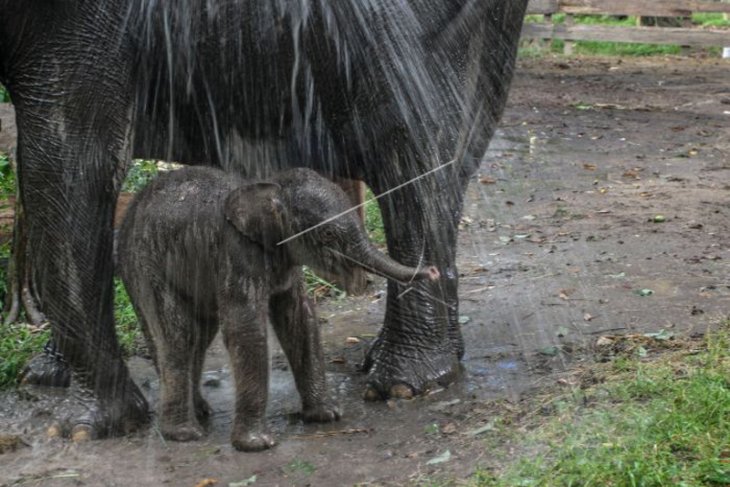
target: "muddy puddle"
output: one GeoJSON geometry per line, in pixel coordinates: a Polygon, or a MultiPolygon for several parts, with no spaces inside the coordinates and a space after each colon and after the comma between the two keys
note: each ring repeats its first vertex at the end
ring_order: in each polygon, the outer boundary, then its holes
{"type": "MultiPolygon", "coordinates": [[[[231,378],[220,342],[216,342],[206,364],[204,394],[215,411],[205,440],[186,444],[163,442],[155,426],[128,437],[81,444],[46,439],[44,431],[66,396],[50,397],[30,388],[0,396],[0,433],[20,435],[28,445],[0,456],[0,485],[103,486],[151,485],[194,486],[205,479],[215,479],[218,485],[399,485],[424,483],[434,479],[466,479],[479,467],[487,468],[494,462],[486,445],[490,436],[490,399],[514,402],[539,387],[555,383],[562,371],[593,359],[593,345],[602,335],[661,332],[680,336],[703,332],[730,311],[730,89],[726,64],[708,59],[568,60],[562,59],[522,60],[502,126],[469,190],[460,232],[461,320],[467,348],[460,382],[412,401],[362,402],[364,378],[357,368],[381,321],[385,305],[384,281],[375,279],[365,296],[320,302],[330,389],[344,410],[343,420],[331,425],[304,425],[297,415],[298,397],[285,361],[273,343],[269,420],[280,444],[270,452],[239,454],[228,443],[233,399],[231,378]]],[[[148,361],[136,357],[129,362],[136,379],[154,404],[159,383],[148,361]]]]}

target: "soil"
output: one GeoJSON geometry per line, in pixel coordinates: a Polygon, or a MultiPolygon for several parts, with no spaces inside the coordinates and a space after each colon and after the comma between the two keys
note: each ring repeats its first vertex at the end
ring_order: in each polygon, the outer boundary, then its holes
{"type": "MultiPolygon", "coordinates": [[[[319,305],[327,353],[329,385],[345,411],[341,422],[330,425],[303,425],[297,415],[298,399],[283,357],[275,348],[269,418],[280,444],[273,450],[254,454],[237,453],[228,443],[232,405],[231,379],[220,344],[209,354],[204,391],[215,411],[205,440],[184,444],[163,442],[155,426],[127,437],[77,444],[44,436],[53,410],[67,398],[32,389],[4,393],[0,401],[0,433],[18,436],[23,440],[0,457],[0,485],[155,485],[194,486],[208,478],[222,485],[400,485],[444,479],[465,480],[478,468],[494,467],[496,461],[486,443],[496,435],[490,428],[495,403],[516,403],[539,388],[559,386],[572,368],[597,359],[592,350],[601,336],[663,332],[681,337],[701,333],[729,315],[730,291],[730,64],[718,58],[635,58],[521,59],[503,125],[469,190],[460,238],[461,318],[467,345],[463,377],[454,385],[413,400],[366,404],[360,398],[365,378],[356,367],[383,317],[385,282],[376,279],[364,297],[326,300],[319,305]]],[[[154,403],[159,383],[148,361],[137,357],[129,361],[134,375],[154,403]]],[[[0,145],[11,143],[6,129],[0,134],[0,145]]],[[[0,107],[5,129],[10,108],[0,107]]]]}

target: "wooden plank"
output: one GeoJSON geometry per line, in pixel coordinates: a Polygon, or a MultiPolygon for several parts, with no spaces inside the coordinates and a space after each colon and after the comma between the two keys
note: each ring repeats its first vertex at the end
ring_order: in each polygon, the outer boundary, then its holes
{"type": "Polygon", "coordinates": [[[730,12],[730,3],[722,3],[718,1],[698,0],[644,0],[640,1],[632,0],[559,0],[559,11],[565,13],[586,14],[621,15],[681,17],[688,16],[693,12],[712,12],[725,13],[730,12]]]}
{"type": "Polygon", "coordinates": [[[558,12],[559,0],[530,0],[527,7],[527,14],[537,14],[548,15],[553,14],[558,12]]]}
{"type": "Polygon", "coordinates": [[[557,24],[525,23],[522,34],[524,38],[543,39],[551,38],[569,40],[626,42],[656,44],[671,44],[693,46],[730,46],[730,30],[688,29],[682,28],[646,27],[624,27],[578,24],[571,26],[557,24]]]}

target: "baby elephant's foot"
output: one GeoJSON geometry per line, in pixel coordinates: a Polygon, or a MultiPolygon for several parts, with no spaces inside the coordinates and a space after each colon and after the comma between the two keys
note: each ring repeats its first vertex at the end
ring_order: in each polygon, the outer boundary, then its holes
{"type": "Polygon", "coordinates": [[[302,411],[302,415],[305,422],[318,422],[322,423],[338,421],[341,417],[341,413],[338,407],[330,404],[322,404],[322,405],[306,408],[302,411]]]}
{"type": "Polygon", "coordinates": [[[164,438],[168,440],[183,442],[195,441],[201,439],[205,433],[202,427],[196,422],[189,421],[183,423],[175,424],[161,425],[161,431],[164,438]]]}
{"type": "Polygon", "coordinates": [[[240,429],[240,433],[236,430],[232,433],[231,440],[232,446],[237,450],[247,452],[253,452],[265,450],[277,445],[272,435],[265,429],[264,430],[240,429]]]}

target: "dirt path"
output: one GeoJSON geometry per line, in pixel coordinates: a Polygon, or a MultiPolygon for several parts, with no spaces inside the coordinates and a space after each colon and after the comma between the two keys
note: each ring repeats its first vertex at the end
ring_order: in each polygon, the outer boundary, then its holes
{"type": "MultiPolygon", "coordinates": [[[[522,60],[503,126],[469,191],[460,243],[462,318],[468,346],[461,383],[413,401],[367,404],[360,400],[363,377],[356,369],[368,339],[376,333],[383,313],[384,283],[378,280],[367,297],[327,302],[320,307],[328,353],[330,385],[344,407],[344,421],[330,426],[303,426],[296,416],[297,397],[281,356],[274,359],[270,420],[281,444],[272,451],[258,454],[238,454],[228,445],[231,405],[230,379],[221,350],[212,353],[207,367],[211,385],[205,391],[216,411],[207,440],[190,444],[164,443],[154,427],[131,437],[78,445],[46,440],[41,432],[55,401],[30,390],[0,398],[0,432],[20,434],[32,446],[0,456],[0,485],[155,485],[192,486],[204,478],[219,479],[219,485],[305,485],[400,485],[444,478],[465,479],[479,466],[488,467],[493,460],[489,450],[491,407],[487,399],[502,398],[513,402],[537,387],[554,384],[563,369],[592,358],[590,348],[602,334],[667,331],[678,335],[701,332],[730,311],[730,63],[719,60],[649,58],[645,59],[522,60]],[[360,337],[361,343],[346,343],[353,336],[360,337]]],[[[147,362],[136,358],[132,364],[135,375],[154,401],[158,382],[147,362]]]]}

